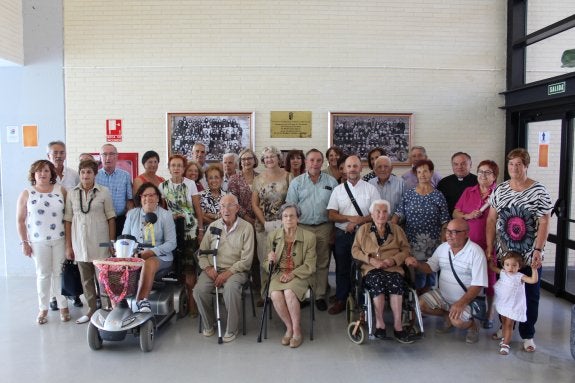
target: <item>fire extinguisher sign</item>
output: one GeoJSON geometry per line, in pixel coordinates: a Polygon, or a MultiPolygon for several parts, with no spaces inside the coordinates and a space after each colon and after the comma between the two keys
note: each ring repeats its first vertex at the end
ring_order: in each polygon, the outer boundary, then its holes
{"type": "Polygon", "coordinates": [[[122,119],[107,119],[106,122],[106,142],[122,142],[122,119]]]}

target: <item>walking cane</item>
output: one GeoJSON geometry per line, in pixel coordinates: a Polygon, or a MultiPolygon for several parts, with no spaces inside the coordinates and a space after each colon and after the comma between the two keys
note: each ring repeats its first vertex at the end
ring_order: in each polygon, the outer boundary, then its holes
{"type": "Polygon", "coordinates": [[[269,293],[269,289],[274,266],[274,262],[269,262],[268,273],[268,277],[264,291],[264,302],[263,309],[261,317],[260,324],[259,334],[257,340],[258,343],[261,343],[262,339],[262,333],[264,326],[265,321],[267,320],[266,316],[267,312],[270,308],[269,307],[269,301],[270,299],[268,295],[269,293]]]}
{"type": "MultiPolygon", "coordinates": [[[[269,289],[274,268],[274,263],[269,261],[268,272],[268,279],[267,279],[264,291],[264,304],[261,318],[260,323],[260,327],[259,334],[257,340],[258,343],[261,343],[262,339],[262,333],[264,326],[265,321],[267,320],[266,315],[268,309],[269,311],[269,289]]],[[[274,241],[272,247],[273,251],[275,251],[276,245],[276,241],[274,241]]],[[[266,330],[266,339],[267,337],[267,328],[266,330]]]]}
{"type": "MultiPolygon", "coordinates": [[[[216,237],[216,241],[214,249],[210,250],[201,250],[199,254],[212,254],[213,258],[213,266],[217,273],[217,255],[220,241],[221,237],[222,229],[216,227],[210,226],[210,233],[216,237]]],[[[219,293],[217,285],[215,288],[216,302],[216,317],[218,333],[218,343],[221,344],[223,343],[221,324],[220,312],[219,303],[219,293]]]]}

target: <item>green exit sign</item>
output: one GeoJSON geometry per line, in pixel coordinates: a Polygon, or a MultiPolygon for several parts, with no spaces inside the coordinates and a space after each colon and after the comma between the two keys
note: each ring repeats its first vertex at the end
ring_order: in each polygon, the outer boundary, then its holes
{"type": "Polygon", "coordinates": [[[553,95],[563,93],[566,91],[566,84],[565,82],[561,82],[559,83],[549,84],[548,87],[548,95],[553,95]]]}

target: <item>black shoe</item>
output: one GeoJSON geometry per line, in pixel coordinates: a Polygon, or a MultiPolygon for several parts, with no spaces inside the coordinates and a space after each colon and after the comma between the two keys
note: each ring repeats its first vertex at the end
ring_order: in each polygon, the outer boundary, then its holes
{"type": "Polygon", "coordinates": [[[414,343],[414,340],[412,339],[411,338],[405,330],[399,331],[395,331],[394,329],[394,336],[395,340],[399,342],[399,343],[408,344],[414,343]]]}
{"type": "Polygon", "coordinates": [[[304,308],[310,305],[310,301],[309,300],[305,300],[301,302],[300,303],[300,308],[304,308]]]}
{"type": "Polygon", "coordinates": [[[83,304],[79,296],[76,296],[74,299],[74,303],[73,303],[75,307],[83,307],[83,304]]]}
{"type": "Polygon", "coordinates": [[[327,304],[325,300],[323,299],[319,299],[315,301],[316,307],[319,311],[326,311],[327,309],[327,304]]]}
{"type": "Polygon", "coordinates": [[[54,311],[55,311],[59,310],[58,305],[56,300],[52,300],[49,305],[51,310],[54,311]]]}
{"type": "Polygon", "coordinates": [[[386,330],[387,329],[383,329],[377,328],[376,329],[373,335],[377,338],[382,340],[386,340],[390,338],[387,337],[386,330]]]}

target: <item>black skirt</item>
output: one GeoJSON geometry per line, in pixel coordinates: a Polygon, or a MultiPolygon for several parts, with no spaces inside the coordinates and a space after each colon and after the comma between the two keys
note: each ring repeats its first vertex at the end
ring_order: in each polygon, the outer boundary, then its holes
{"type": "Polygon", "coordinates": [[[406,289],[404,278],[399,272],[389,272],[379,269],[372,269],[364,276],[364,284],[373,298],[381,294],[392,295],[403,295],[406,289]]]}

